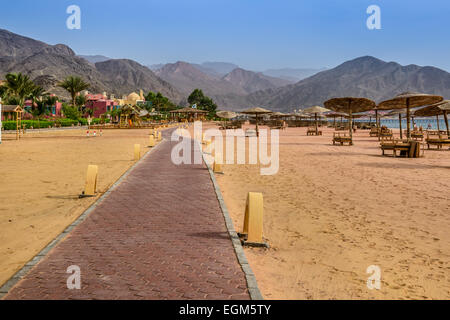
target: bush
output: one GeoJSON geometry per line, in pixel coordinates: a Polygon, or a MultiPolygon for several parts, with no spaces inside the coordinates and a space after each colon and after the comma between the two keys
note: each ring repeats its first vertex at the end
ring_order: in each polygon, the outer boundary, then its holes
{"type": "MultiPolygon", "coordinates": [[[[82,125],[87,125],[87,119],[83,118],[75,120],[63,118],[59,118],[55,120],[22,120],[22,125],[25,125],[26,129],[31,129],[32,126],[35,129],[41,128],[45,128],[57,126],[64,127],[71,127],[72,125],[77,126],[79,122],[82,125]]],[[[2,122],[2,126],[4,130],[16,130],[16,121],[12,121],[8,120],[2,122]]],[[[93,118],[91,124],[99,124],[101,119],[97,118],[93,118]]],[[[105,123],[109,123],[109,119],[105,119],[105,123]]]]}
{"type": "Polygon", "coordinates": [[[81,113],[79,112],[77,107],[75,107],[65,104],[62,105],[62,110],[66,118],[74,120],[81,118],[81,113]]]}

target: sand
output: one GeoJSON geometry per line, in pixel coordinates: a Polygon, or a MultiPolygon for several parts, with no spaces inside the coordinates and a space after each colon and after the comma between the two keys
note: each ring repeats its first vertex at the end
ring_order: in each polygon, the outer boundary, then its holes
{"type": "Polygon", "coordinates": [[[223,165],[224,175],[216,176],[237,232],[242,229],[246,198],[248,191],[262,192],[264,196],[264,236],[270,245],[270,249],[245,248],[245,252],[263,295],[266,299],[450,299],[450,202],[448,192],[450,184],[450,151],[425,151],[425,157],[417,159],[382,157],[377,138],[370,138],[368,131],[357,131],[354,146],[332,146],[332,129],[325,129],[323,137],[306,137],[306,128],[289,128],[280,133],[280,171],[274,176],[261,176],[257,165],[223,165]],[[381,267],[381,290],[368,290],[367,283],[369,275],[365,271],[371,264],[381,267]]]}
{"type": "Polygon", "coordinates": [[[92,204],[97,198],[77,199],[84,187],[88,164],[95,164],[99,165],[98,189],[99,195],[107,190],[134,162],[134,144],[141,144],[141,154],[147,152],[149,130],[105,130],[102,137],[86,138],[86,130],[65,130],[51,132],[27,133],[24,139],[18,141],[10,140],[13,135],[3,135],[7,139],[0,147],[0,285],[6,281],[34,256],[58,235],[92,204]]]}

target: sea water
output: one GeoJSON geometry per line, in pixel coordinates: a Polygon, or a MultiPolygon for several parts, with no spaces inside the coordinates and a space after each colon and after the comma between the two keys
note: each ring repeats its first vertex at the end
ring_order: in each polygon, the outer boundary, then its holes
{"type": "MultiPolygon", "coordinates": [[[[415,118],[414,121],[417,127],[420,128],[421,125],[424,130],[428,129],[428,124],[432,124],[431,125],[432,130],[438,130],[437,122],[435,118],[415,118]]],[[[380,119],[380,125],[392,129],[399,129],[399,119],[380,119]]],[[[444,119],[439,119],[439,126],[440,130],[446,130],[446,125],[444,119]]],[[[406,129],[407,125],[407,120],[403,118],[402,123],[402,129],[406,129]]],[[[361,122],[368,123],[369,121],[365,119],[355,119],[354,122],[361,122]]],[[[411,122],[411,129],[415,126],[411,120],[411,122]]],[[[372,121],[373,125],[375,125],[375,121],[373,118],[372,121]]]]}

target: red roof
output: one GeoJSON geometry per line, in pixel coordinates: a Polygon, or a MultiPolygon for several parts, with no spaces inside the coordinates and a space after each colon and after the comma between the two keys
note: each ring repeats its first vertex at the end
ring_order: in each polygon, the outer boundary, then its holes
{"type": "Polygon", "coordinates": [[[96,100],[94,101],[98,100],[105,99],[107,98],[102,94],[87,94],[86,96],[86,100],[96,100]]]}

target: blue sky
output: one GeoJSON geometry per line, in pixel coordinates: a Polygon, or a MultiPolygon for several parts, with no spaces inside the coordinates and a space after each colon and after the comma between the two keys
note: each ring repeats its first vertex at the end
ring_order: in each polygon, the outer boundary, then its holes
{"type": "Polygon", "coordinates": [[[392,0],[179,0],[16,0],[0,2],[0,28],[44,41],[51,44],[62,43],[67,44],[79,54],[100,54],[115,58],[130,58],[145,64],[173,62],[180,60],[191,62],[218,61],[233,62],[247,69],[258,70],[287,67],[333,67],[347,60],[366,55],[371,55],[387,61],[396,61],[402,64],[432,65],[450,71],[450,48],[448,18],[450,11],[450,0],[412,0],[406,1],[392,0]],[[81,8],[81,30],[67,30],[66,25],[66,8],[73,3],[81,8]],[[368,16],[366,10],[369,5],[378,5],[381,9],[382,30],[368,30],[366,23],[368,16]]]}

